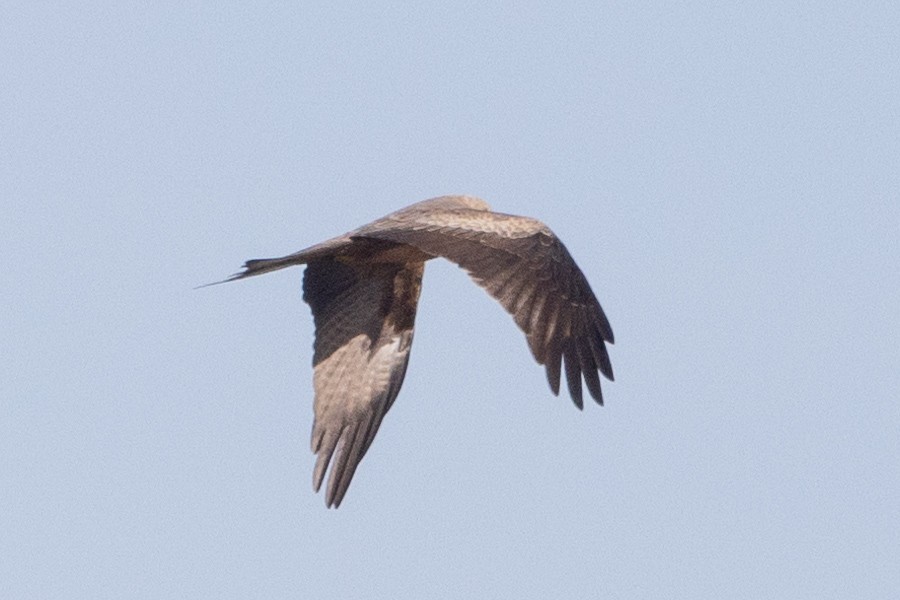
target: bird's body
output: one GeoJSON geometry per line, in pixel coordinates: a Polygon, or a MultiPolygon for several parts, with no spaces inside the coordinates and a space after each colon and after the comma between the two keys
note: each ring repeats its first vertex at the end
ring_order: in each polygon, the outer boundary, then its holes
{"type": "Polygon", "coordinates": [[[251,260],[230,281],[296,265],[306,264],[302,295],[311,308],[316,328],[313,357],[315,397],[312,448],[317,455],[313,486],[318,491],[331,464],[326,496],[328,506],[339,506],[356,469],[402,385],[408,362],[425,261],[444,256],[463,268],[510,312],[527,337],[534,358],[546,367],[551,390],[558,395],[563,363],[572,400],[582,408],[581,377],[595,400],[602,405],[598,371],[611,380],[613,376],[605,343],[614,341],[611,328],[588,283],[561,242],[542,222],[528,218],[491,212],[484,200],[466,196],[446,196],[416,203],[348,233],[281,258],[251,260]]]}

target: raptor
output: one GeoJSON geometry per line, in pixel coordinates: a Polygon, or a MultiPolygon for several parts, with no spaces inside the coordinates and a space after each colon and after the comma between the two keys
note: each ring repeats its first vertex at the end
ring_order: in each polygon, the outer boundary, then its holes
{"type": "Polygon", "coordinates": [[[408,364],[425,261],[441,256],[459,265],[513,316],[537,362],[545,367],[550,389],[558,396],[563,371],[572,400],[579,409],[583,408],[582,378],[593,400],[603,405],[599,373],[613,381],[613,372],[605,343],[615,341],[611,327],[586,278],[560,240],[546,225],[536,219],[492,212],[485,201],[471,196],[445,196],[416,203],[343,235],[280,258],[250,260],[228,282],[296,265],[306,265],[302,296],[312,309],[315,327],[314,356],[314,420],[311,445],[317,456],[312,486],[318,492],[331,465],[326,491],[326,505],[339,507],[356,470],[400,390],[408,364]]]}

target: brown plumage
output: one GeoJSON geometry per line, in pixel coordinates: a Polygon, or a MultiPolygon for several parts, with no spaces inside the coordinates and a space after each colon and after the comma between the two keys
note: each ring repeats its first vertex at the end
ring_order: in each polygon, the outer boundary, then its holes
{"type": "Polygon", "coordinates": [[[605,342],[613,343],[613,332],[585,277],[559,239],[540,220],[491,212],[485,201],[469,196],[447,196],[416,203],[346,234],[281,258],[250,260],[230,281],[306,263],[302,297],[311,307],[315,324],[314,358],[315,415],[311,449],[318,455],[312,483],[318,492],[330,463],[331,467],[326,492],[326,505],[339,507],[355,471],[401,387],[407,367],[425,260],[441,256],[459,265],[515,318],[537,362],[545,366],[551,390],[558,396],[563,367],[572,401],[582,409],[582,376],[591,395],[599,404],[603,403],[598,371],[611,381],[613,374],[605,342]]]}

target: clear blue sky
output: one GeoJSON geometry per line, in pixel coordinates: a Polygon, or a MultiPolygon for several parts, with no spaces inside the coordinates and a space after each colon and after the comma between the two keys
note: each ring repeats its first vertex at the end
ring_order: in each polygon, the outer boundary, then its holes
{"type": "Polygon", "coordinates": [[[0,295],[0,585],[4,598],[888,598],[900,589],[900,12],[897,3],[778,2],[687,2],[481,3],[321,3],[44,4],[7,2],[0,20],[0,243],[4,274],[0,295]],[[312,318],[300,298],[300,268],[217,288],[192,289],[235,272],[246,258],[289,253],[421,199],[448,193],[478,194],[500,211],[540,217],[558,233],[588,276],[617,333],[612,358],[618,381],[605,385],[606,406],[577,411],[566,397],[554,398],[512,320],[455,266],[428,264],[410,369],[403,389],[337,512],[311,491],[312,318]]]}

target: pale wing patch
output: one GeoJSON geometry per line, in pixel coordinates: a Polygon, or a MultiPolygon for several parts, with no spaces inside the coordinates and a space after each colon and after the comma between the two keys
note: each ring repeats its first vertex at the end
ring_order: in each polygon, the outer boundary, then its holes
{"type": "Polygon", "coordinates": [[[327,488],[326,501],[329,505],[339,505],[358,465],[373,440],[381,421],[400,389],[408,360],[409,346],[404,335],[395,335],[373,352],[370,351],[370,338],[359,334],[317,366],[314,379],[316,391],[315,409],[316,417],[313,430],[312,448],[318,455],[313,481],[316,491],[320,488],[329,465],[331,465],[327,488]]]}
{"type": "Polygon", "coordinates": [[[402,359],[405,353],[401,351],[401,336],[396,335],[391,337],[387,343],[385,343],[377,349],[370,360],[370,368],[367,374],[370,381],[371,388],[379,394],[385,394],[390,387],[392,374],[398,361],[402,359]]]}

